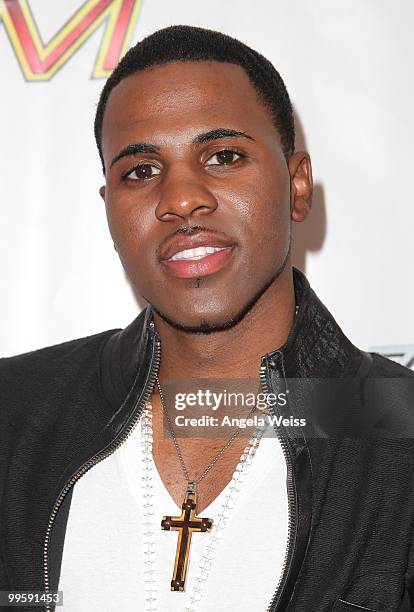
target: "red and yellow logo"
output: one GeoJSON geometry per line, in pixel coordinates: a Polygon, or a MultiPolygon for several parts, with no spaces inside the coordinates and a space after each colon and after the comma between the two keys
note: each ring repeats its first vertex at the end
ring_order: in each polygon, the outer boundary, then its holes
{"type": "Polygon", "coordinates": [[[94,78],[108,77],[128,48],[141,2],[140,0],[86,0],[82,5],[53,37],[47,44],[43,42],[27,0],[0,0],[0,20],[4,25],[25,78],[29,81],[46,81],[51,79],[82,45],[94,31],[105,22],[105,30],[92,74],[94,78]]]}

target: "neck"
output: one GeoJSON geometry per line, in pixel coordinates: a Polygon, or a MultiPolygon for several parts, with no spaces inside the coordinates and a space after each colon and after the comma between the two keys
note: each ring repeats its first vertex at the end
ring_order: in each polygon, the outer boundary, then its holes
{"type": "Polygon", "coordinates": [[[174,328],[166,322],[155,312],[154,317],[155,327],[161,339],[162,353],[160,379],[179,378],[257,378],[261,357],[265,354],[275,350],[284,344],[292,326],[295,314],[295,301],[292,270],[290,266],[286,266],[285,270],[270,286],[239,323],[228,329],[208,334],[183,332],[174,328]]]}

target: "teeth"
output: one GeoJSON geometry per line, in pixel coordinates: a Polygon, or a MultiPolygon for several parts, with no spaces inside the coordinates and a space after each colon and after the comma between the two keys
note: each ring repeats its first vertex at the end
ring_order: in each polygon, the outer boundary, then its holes
{"type": "Polygon", "coordinates": [[[214,253],[222,250],[227,247],[202,246],[192,249],[187,249],[179,252],[170,258],[170,261],[183,260],[183,259],[188,260],[195,260],[200,259],[206,256],[206,255],[214,253]]]}

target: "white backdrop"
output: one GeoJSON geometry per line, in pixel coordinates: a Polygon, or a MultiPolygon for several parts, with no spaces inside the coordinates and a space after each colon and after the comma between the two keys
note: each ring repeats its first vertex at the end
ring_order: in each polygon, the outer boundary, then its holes
{"type": "MultiPolygon", "coordinates": [[[[360,346],[414,344],[412,259],[414,215],[412,190],[414,85],[412,77],[414,5],[411,0],[256,0],[208,0],[143,0],[131,22],[131,44],[160,27],[182,23],[214,28],[237,37],[266,55],[276,66],[286,83],[297,113],[298,146],[308,148],[314,164],[315,200],[311,218],[296,234],[295,260],[305,271],[311,283],[351,339],[360,346]]],[[[25,80],[9,35],[0,22],[1,108],[0,180],[1,248],[0,355],[10,355],[128,324],[139,312],[106,228],[105,209],[97,191],[103,180],[93,136],[93,121],[96,104],[104,79],[91,77],[107,22],[103,22],[48,81],[25,80]]],[[[17,3],[32,15],[42,41],[46,44],[81,6],[87,7],[99,0],[60,0],[54,3],[41,0],[0,0],[0,15],[17,3]]],[[[122,1],[109,0],[108,19],[122,1]]]]}

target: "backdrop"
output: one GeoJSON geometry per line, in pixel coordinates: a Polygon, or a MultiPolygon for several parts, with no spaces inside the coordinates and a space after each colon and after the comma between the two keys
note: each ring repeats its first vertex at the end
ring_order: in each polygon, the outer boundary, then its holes
{"type": "Polygon", "coordinates": [[[127,48],[156,29],[172,24],[185,23],[217,29],[237,37],[261,52],[273,62],[285,80],[296,110],[297,147],[309,149],[313,162],[315,185],[314,207],[309,220],[295,231],[295,263],[305,271],[309,280],[350,338],[362,348],[377,346],[406,360],[414,343],[412,261],[414,210],[412,203],[412,163],[414,88],[412,77],[414,3],[410,0],[299,0],[210,0],[206,2],[187,0],[61,0],[0,0],[1,122],[1,246],[0,355],[11,355],[128,324],[140,312],[111,242],[98,189],[103,181],[93,135],[93,119],[99,93],[108,75],[127,48]]]}

